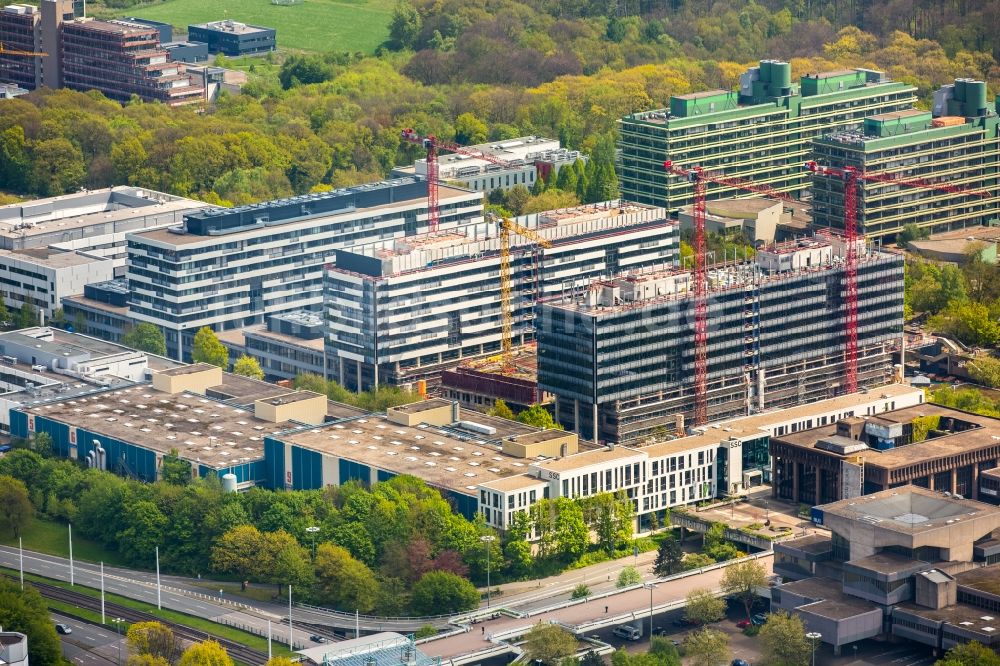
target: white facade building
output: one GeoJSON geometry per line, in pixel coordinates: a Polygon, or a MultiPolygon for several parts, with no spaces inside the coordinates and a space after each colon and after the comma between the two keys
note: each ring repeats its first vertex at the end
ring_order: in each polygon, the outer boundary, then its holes
{"type": "Polygon", "coordinates": [[[27,303],[44,314],[45,319],[52,317],[54,310],[61,307],[61,298],[83,293],[85,285],[110,280],[114,273],[113,260],[78,252],[64,252],[41,248],[15,251],[0,250],[0,292],[8,309],[12,311],[27,303]]]}
{"type": "MultiPolygon", "coordinates": [[[[427,232],[427,183],[413,179],[398,179],[230,209],[200,212],[186,216],[182,226],[128,235],[129,314],[133,319],[154,323],[164,330],[170,355],[182,359],[188,354],[195,331],[204,326],[225,330],[263,323],[266,316],[294,310],[318,310],[322,303],[323,266],[333,260],[337,249],[361,243],[390,240],[427,232]]],[[[439,196],[441,231],[483,220],[482,194],[442,185],[439,196]]]]}
{"type": "MultiPolygon", "coordinates": [[[[498,352],[501,347],[500,242],[497,224],[481,223],[434,234],[397,239],[337,251],[336,265],[329,268],[325,280],[329,374],[348,388],[367,388],[375,384],[409,385],[419,380],[437,381],[440,371],[465,359],[498,352]]],[[[601,276],[674,264],[678,248],[677,224],[670,222],[662,208],[614,201],[524,216],[517,221],[551,243],[552,248],[544,248],[511,232],[512,336],[515,346],[534,339],[534,304],[538,299],[578,288],[601,276]]]]}

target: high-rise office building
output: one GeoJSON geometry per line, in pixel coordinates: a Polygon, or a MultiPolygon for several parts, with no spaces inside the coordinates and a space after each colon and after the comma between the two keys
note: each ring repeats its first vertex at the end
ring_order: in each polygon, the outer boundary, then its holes
{"type": "MultiPolygon", "coordinates": [[[[976,192],[971,194],[872,181],[857,183],[857,211],[859,231],[871,236],[894,235],[911,223],[935,232],[978,225],[995,225],[1000,219],[1000,121],[997,112],[1000,100],[991,108],[987,101],[986,83],[979,81],[960,79],[936,92],[933,111],[907,110],[871,116],[857,130],[830,134],[813,141],[813,157],[820,165],[841,168],[854,168],[861,172],[946,185],[976,192]]],[[[844,181],[840,177],[816,174],[812,188],[813,224],[843,229],[844,211],[844,181]]]]}
{"type": "MultiPolygon", "coordinates": [[[[663,162],[670,159],[677,165],[719,171],[730,177],[743,178],[798,197],[807,191],[811,178],[801,165],[809,159],[810,139],[835,131],[857,128],[867,116],[911,108],[916,99],[914,86],[889,80],[882,72],[860,69],[808,74],[793,86],[789,63],[765,60],[741,76],[739,91],[713,90],[671,97],[669,108],[632,114],[619,121],[621,157],[619,169],[622,196],[628,200],[662,206],[672,213],[693,202],[693,188],[687,180],[665,174],[663,162]]],[[[748,195],[735,189],[709,183],[706,194],[712,199],[748,195]]]]}

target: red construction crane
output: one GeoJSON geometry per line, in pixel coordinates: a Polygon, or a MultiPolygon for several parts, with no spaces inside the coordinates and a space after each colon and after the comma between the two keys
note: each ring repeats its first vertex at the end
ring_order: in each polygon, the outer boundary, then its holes
{"type": "Polygon", "coordinates": [[[832,167],[820,165],[814,161],[805,162],[806,169],[812,173],[842,179],[844,183],[844,236],[847,247],[847,255],[845,263],[846,293],[845,352],[845,393],[855,393],[858,388],[858,287],[857,280],[859,232],[857,222],[858,200],[858,181],[886,183],[947,192],[987,197],[992,195],[987,192],[971,190],[946,183],[917,179],[910,179],[891,174],[865,173],[854,167],[832,167]]]}
{"type": "Polygon", "coordinates": [[[708,290],[705,239],[706,183],[710,182],[746,191],[753,192],[786,201],[793,201],[788,195],[774,190],[766,185],[760,185],[737,178],[727,177],[717,173],[704,171],[701,167],[684,168],[675,165],[668,159],[663,166],[669,174],[685,178],[692,183],[694,190],[694,224],[693,251],[695,263],[694,272],[695,322],[695,404],[694,425],[698,426],[707,423],[707,294],[708,290]]]}
{"type": "Polygon", "coordinates": [[[491,154],[451,142],[445,141],[433,136],[422,137],[412,129],[408,128],[401,132],[402,139],[411,143],[422,145],[427,151],[426,158],[428,190],[428,218],[429,228],[432,233],[437,230],[439,221],[438,188],[439,181],[438,152],[444,150],[465,155],[505,167],[510,168],[514,166],[511,162],[498,158],[491,154]]]}

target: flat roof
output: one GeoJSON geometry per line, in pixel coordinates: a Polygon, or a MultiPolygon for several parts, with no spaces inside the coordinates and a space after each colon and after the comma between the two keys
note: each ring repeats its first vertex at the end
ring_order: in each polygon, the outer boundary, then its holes
{"type": "Polygon", "coordinates": [[[83,265],[107,261],[112,261],[108,258],[94,256],[72,251],[62,251],[45,248],[31,248],[20,250],[0,250],[0,262],[7,258],[31,263],[40,266],[56,269],[83,265]]]}
{"type": "Polygon", "coordinates": [[[325,397],[318,393],[304,390],[298,391],[292,391],[260,399],[259,401],[275,406],[279,406],[313,399],[317,397],[325,397]]]}
{"type": "Polygon", "coordinates": [[[222,384],[208,388],[208,392],[211,396],[235,405],[251,405],[255,401],[283,394],[289,393],[290,389],[267,382],[231,373],[223,372],[222,384]]]}
{"type": "Polygon", "coordinates": [[[911,558],[888,551],[883,551],[866,557],[848,561],[846,564],[883,574],[892,574],[911,571],[915,568],[931,566],[931,563],[911,558]]]}
{"type": "Polygon", "coordinates": [[[889,121],[927,115],[932,112],[919,109],[905,109],[901,110],[868,116],[867,120],[882,121],[889,121]]]}
{"type": "Polygon", "coordinates": [[[632,458],[645,458],[644,450],[617,446],[611,449],[607,448],[595,449],[582,452],[556,459],[548,459],[534,463],[537,467],[551,471],[559,472],[572,470],[616,460],[622,460],[632,458]]]}
{"type": "Polygon", "coordinates": [[[901,610],[909,614],[937,622],[943,622],[970,632],[990,637],[995,636],[1000,629],[1000,618],[996,613],[964,603],[960,603],[939,609],[932,609],[909,602],[895,604],[895,609],[901,610]]]}
{"type": "Polygon", "coordinates": [[[735,91],[723,89],[711,89],[713,90],[708,90],[672,96],[678,99],[687,100],[692,100],[709,97],[715,97],[715,96],[736,94],[735,91]]]}
{"type": "Polygon", "coordinates": [[[476,433],[460,431],[453,427],[442,428],[423,424],[413,427],[394,423],[380,413],[284,433],[277,438],[288,444],[350,460],[398,474],[407,474],[420,477],[432,485],[473,496],[480,484],[528,472],[531,460],[514,458],[503,453],[497,439],[486,439],[476,433]]]}
{"type": "MultiPolygon", "coordinates": [[[[917,405],[880,414],[880,418],[896,423],[909,423],[920,416],[938,416],[957,419],[979,426],[973,428],[882,451],[870,449],[865,452],[865,464],[888,468],[903,467],[916,463],[966,453],[979,448],[997,445],[1000,437],[1000,419],[975,414],[931,403],[917,405]]],[[[804,449],[815,449],[818,441],[836,434],[836,423],[829,425],[774,437],[780,442],[804,449]]],[[[880,392],[887,386],[868,393],[880,392]]],[[[826,455],[837,455],[825,450],[826,455]]],[[[921,390],[907,386],[908,390],[921,390]]]]}
{"type": "Polygon", "coordinates": [[[192,393],[169,394],[155,390],[149,383],[92,394],[74,399],[33,406],[27,409],[28,413],[48,418],[164,454],[175,448],[181,457],[192,462],[218,468],[227,467],[261,459],[263,455],[263,437],[290,428],[290,423],[273,423],[256,419],[251,411],[192,393]]]}
{"type": "Polygon", "coordinates": [[[173,377],[194,374],[214,369],[218,367],[207,363],[192,363],[194,364],[184,365],[162,371],[161,374],[173,377]]]}
{"type": "Polygon", "coordinates": [[[188,27],[201,28],[222,32],[236,34],[249,34],[257,32],[275,30],[272,28],[244,23],[227,19],[217,21],[191,25],[188,27]]]}
{"type": "MultiPolygon", "coordinates": [[[[1000,515],[1000,507],[966,499],[959,499],[917,486],[910,485],[889,489],[866,495],[842,500],[816,507],[826,515],[838,516],[846,519],[869,523],[881,529],[908,534],[915,534],[941,528],[988,515],[1000,515]]],[[[877,557],[889,557],[891,553],[880,553],[877,557]]]]}
{"type": "Polygon", "coordinates": [[[842,583],[833,579],[818,576],[788,583],[781,585],[779,589],[789,591],[797,595],[816,600],[797,607],[797,611],[835,620],[842,620],[875,610],[882,610],[876,604],[845,594],[842,589],[842,583]]]}
{"type": "Polygon", "coordinates": [[[964,572],[953,575],[958,585],[963,586],[984,592],[993,595],[1000,596],[1000,566],[995,565],[991,566],[975,568],[964,572]]]}
{"type": "Polygon", "coordinates": [[[443,407],[451,408],[454,404],[452,401],[441,398],[431,398],[424,400],[420,400],[412,403],[406,404],[391,408],[394,411],[407,414],[414,414],[443,407]]]}
{"type": "Polygon", "coordinates": [[[545,485],[549,482],[528,474],[517,475],[499,479],[482,484],[484,487],[503,492],[509,492],[538,486],[539,485],[545,485]]]}
{"type": "Polygon", "coordinates": [[[817,535],[813,534],[798,538],[781,541],[780,544],[782,548],[792,548],[803,552],[817,554],[828,552],[832,549],[832,540],[830,536],[817,535]]]}

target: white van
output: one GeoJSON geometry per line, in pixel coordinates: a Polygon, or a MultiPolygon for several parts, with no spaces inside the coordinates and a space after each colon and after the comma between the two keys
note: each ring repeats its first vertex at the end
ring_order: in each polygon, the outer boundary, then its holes
{"type": "Polygon", "coordinates": [[[622,625],[614,628],[613,633],[614,635],[627,640],[634,641],[640,640],[641,636],[641,632],[637,627],[630,625],[622,625]]]}

